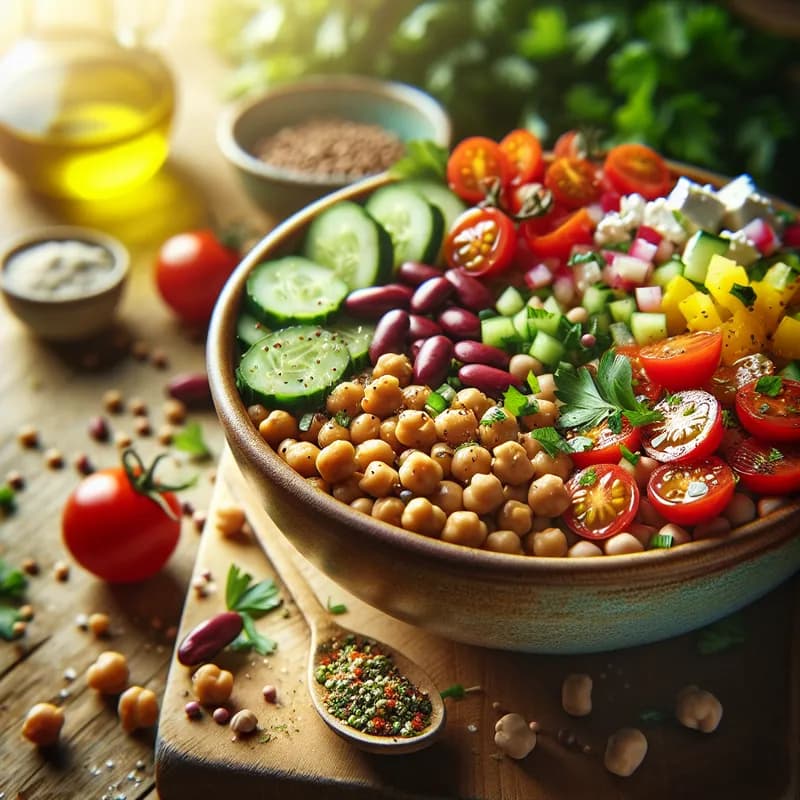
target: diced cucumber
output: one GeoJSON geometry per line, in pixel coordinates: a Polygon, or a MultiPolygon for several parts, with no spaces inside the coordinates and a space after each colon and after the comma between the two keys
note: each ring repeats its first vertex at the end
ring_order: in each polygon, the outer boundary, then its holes
{"type": "Polygon", "coordinates": [[[507,286],[497,299],[495,305],[497,311],[505,316],[511,316],[518,312],[525,307],[525,301],[522,295],[516,287],[512,286],[507,286]]]}
{"type": "Polygon", "coordinates": [[[531,339],[532,335],[530,332],[528,307],[526,305],[512,316],[513,323],[518,335],[522,341],[527,341],[531,339]]]}
{"type": "Polygon", "coordinates": [[[404,180],[401,185],[411,188],[417,191],[432,205],[436,207],[441,211],[444,221],[444,231],[448,231],[457,217],[466,209],[466,205],[458,196],[442,183],[432,180],[420,179],[404,180]]]}
{"type": "Polygon", "coordinates": [[[587,325],[587,331],[595,335],[601,334],[609,332],[612,319],[610,315],[607,311],[591,313],[587,325]]]}
{"type": "Polygon", "coordinates": [[[533,341],[528,351],[529,354],[540,361],[544,364],[550,366],[555,366],[563,359],[565,350],[561,342],[549,334],[543,331],[539,331],[533,341]]]}
{"type": "Polygon", "coordinates": [[[676,276],[683,274],[683,264],[681,260],[673,258],[658,266],[654,270],[652,276],[652,283],[665,288],[671,279],[676,276]]]}
{"type": "Polygon", "coordinates": [[[539,332],[543,332],[551,336],[556,336],[563,316],[560,312],[554,312],[543,309],[538,309],[529,314],[528,324],[531,339],[539,332]]]}
{"type": "Polygon", "coordinates": [[[369,363],[369,348],[375,333],[375,325],[365,321],[342,316],[326,327],[337,338],[344,342],[350,353],[353,369],[362,369],[369,363]]]}
{"type": "Polygon", "coordinates": [[[777,290],[783,290],[797,278],[796,274],[789,265],[782,262],[776,262],[769,267],[764,276],[764,280],[777,290]]]}
{"type": "Polygon", "coordinates": [[[582,300],[582,305],[590,314],[605,311],[608,303],[614,296],[611,289],[602,284],[592,284],[585,289],[582,300]]]}
{"type": "Polygon", "coordinates": [[[612,323],[609,327],[609,330],[613,344],[618,346],[634,344],[636,341],[626,322],[621,321],[612,323]]]}
{"type": "Polygon", "coordinates": [[[381,187],[370,196],[365,206],[366,210],[390,235],[393,247],[393,262],[395,267],[406,261],[416,261],[426,263],[434,263],[438,257],[444,230],[444,219],[441,211],[425,199],[421,193],[400,183],[381,187]]]}
{"type": "Polygon", "coordinates": [[[300,256],[287,256],[282,258],[258,264],[247,279],[246,292],[248,306],[254,315],[275,327],[296,324],[314,324],[324,322],[337,312],[348,293],[348,285],[331,270],[300,256]]]}
{"type": "Polygon", "coordinates": [[[262,339],[271,331],[264,323],[248,312],[244,310],[239,316],[237,320],[236,333],[237,340],[246,349],[262,339]]]}
{"type": "Polygon", "coordinates": [[[667,329],[666,314],[658,312],[640,312],[636,311],[631,315],[630,324],[630,328],[637,344],[643,345],[663,340],[667,337],[667,329]]]}
{"type": "Polygon", "coordinates": [[[548,311],[554,314],[561,314],[565,311],[563,307],[551,293],[544,299],[543,306],[544,310],[548,311]]]}
{"type": "Polygon", "coordinates": [[[312,410],[320,406],[331,389],[349,373],[351,364],[350,352],[342,339],[317,326],[292,326],[269,334],[249,349],[241,359],[236,376],[238,387],[246,403],[262,403],[271,408],[281,408],[292,411],[312,410]]]}
{"type": "Polygon", "coordinates": [[[623,322],[627,324],[630,320],[631,316],[637,309],[636,301],[631,296],[608,302],[608,311],[615,323],[623,322]]]}
{"type": "Polygon", "coordinates": [[[367,213],[363,207],[350,201],[341,201],[322,212],[312,221],[307,232],[304,247],[304,254],[311,260],[332,270],[346,283],[350,290],[385,283],[391,275],[393,260],[393,250],[391,238],[381,225],[367,213]]]}
{"type": "Polygon", "coordinates": [[[482,342],[503,349],[508,342],[520,340],[520,336],[515,327],[512,318],[503,316],[495,316],[481,320],[481,334],[482,342]]]}
{"type": "Polygon", "coordinates": [[[686,243],[682,256],[684,267],[683,274],[687,279],[700,284],[704,283],[711,257],[716,254],[723,256],[728,252],[729,240],[701,230],[694,233],[686,243]]]}

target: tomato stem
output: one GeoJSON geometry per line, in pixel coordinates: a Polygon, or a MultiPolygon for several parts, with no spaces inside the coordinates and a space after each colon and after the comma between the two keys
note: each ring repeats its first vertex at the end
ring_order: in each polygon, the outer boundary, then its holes
{"type": "Polygon", "coordinates": [[[155,472],[158,463],[168,454],[162,453],[156,456],[147,468],[136,451],[131,448],[126,448],[123,452],[121,458],[123,467],[134,490],[154,501],[170,519],[175,520],[179,518],[163,497],[164,492],[183,490],[195,484],[196,478],[177,484],[167,484],[156,481],[155,472]]]}

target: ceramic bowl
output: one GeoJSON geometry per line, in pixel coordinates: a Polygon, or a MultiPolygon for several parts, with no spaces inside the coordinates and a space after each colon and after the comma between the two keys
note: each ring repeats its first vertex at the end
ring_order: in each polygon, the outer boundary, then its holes
{"type": "Polygon", "coordinates": [[[758,598],[800,569],[800,503],[795,502],[738,529],[726,538],[693,542],[670,550],[653,550],[635,554],[578,559],[517,556],[472,549],[407,532],[363,514],[312,487],[280,459],[264,442],[250,419],[235,386],[235,323],[248,272],[260,261],[290,251],[316,213],[342,199],[360,200],[387,179],[379,178],[334,194],[291,218],[256,245],[228,282],[214,313],[208,339],[208,366],[214,400],[228,443],[251,488],[288,539],[312,563],[354,595],[390,615],[453,640],[488,647],[543,653],[580,653],[615,649],[663,639],[709,624],[758,598]]]}
{"type": "Polygon", "coordinates": [[[70,226],[51,226],[37,229],[20,235],[6,242],[0,257],[0,287],[8,308],[40,338],[53,341],[72,341],[87,338],[102,331],[110,326],[122,295],[129,268],[129,255],[125,247],[116,239],[102,232],[87,228],[70,226]],[[49,242],[77,242],[102,248],[108,254],[110,266],[102,284],[95,289],[87,290],[77,296],[66,298],[46,297],[9,285],[8,266],[14,257],[34,246],[49,242]]]}
{"type": "Polygon", "coordinates": [[[417,88],[405,84],[357,76],[340,75],[309,78],[277,87],[226,109],[220,117],[217,128],[217,141],[224,155],[236,170],[247,193],[257,205],[278,219],[282,219],[320,197],[353,182],[347,175],[322,176],[283,169],[267,163],[255,155],[260,142],[281,129],[313,119],[334,118],[381,126],[401,140],[429,140],[448,147],[451,137],[451,124],[448,116],[438,102],[417,88]]]}

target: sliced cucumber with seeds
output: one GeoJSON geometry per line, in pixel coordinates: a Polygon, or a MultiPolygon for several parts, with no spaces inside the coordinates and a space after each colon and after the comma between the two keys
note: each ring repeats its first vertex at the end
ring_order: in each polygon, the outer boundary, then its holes
{"type": "Polygon", "coordinates": [[[258,317],[272,326],[321,323],[331,318],[339,309],[349,290],[347,284],[330,269],[299,256],[289,256],[257,265],[246,281],[246,291],[249,309],[258,317]]]}
{"type": "Polygon", "coordinates": [[[328,325],[327,329],[336,337],[344,342],[350,352],[353,369],[358,370],[364,368],[369,362],[369,348],[375,333],[375,325],[367,322],[346,317],[340,317],[328,325]]]}
{"type": "Polygon", "coordinates": [[[466,210],[466,205],[458,196],[442,183],[433,180],[419,179],[413,179],[407,181],[403,181],[400,185],[416,190],[432,205],[438,208],[442,213],[444,220],[444,232],[448,231],[457,217],[466,210]]]}
{"type": "Polygon", "coordinates": [[[400,183],[385,186],[375,191],[367,201],[365,208],[389,233],[393,246],[395,267],[406,261],[416,261],[426,263],[432,263],[436,260],[441,246],[444,229],[444,219],[441,211],[425,199],[421,193],[400,183]]]}
{"type": "Polygon", "coordinates": [[[271,333],[250,348],[241,359],[236,376],[238,387],[246,403],[262,403],[268,407],[296,411],[314,410],[320,406],[331,389],[347,375],[351,368],[350,351],[342,338],[317,326],[292,326],[271,333]]]}
{"type": "Polygon", "coordinates": [[[334,271],[339,278],[345,282],[350,290],[384,283],[390,278],[393,262],[393,251],[391,238],[384,228],[359,205],[350,201],[341,201],[322,212],[312,221],[307,232],[303,252],[309,259],[334,271]]]}
{"type": "Polygon", "coordinates": [[[237,320],[236,333],[237,340],[246,349],[258,342],[268,334],[270,330],[264,323],[248,312],[244,311],[239,316],[237,320]]]}

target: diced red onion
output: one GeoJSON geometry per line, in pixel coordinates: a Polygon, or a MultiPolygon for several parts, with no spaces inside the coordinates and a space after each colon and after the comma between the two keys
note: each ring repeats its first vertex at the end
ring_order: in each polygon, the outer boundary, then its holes
{"type": "Polygon", "coordinates": [[[661,310],[662,294],[662,287],[657,285],[655,286],[641,286],[635,288],[635,296],[638,309],[643,312],[658,312],[661,310]]]}

